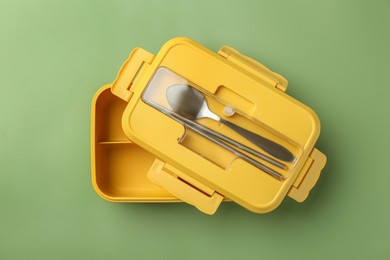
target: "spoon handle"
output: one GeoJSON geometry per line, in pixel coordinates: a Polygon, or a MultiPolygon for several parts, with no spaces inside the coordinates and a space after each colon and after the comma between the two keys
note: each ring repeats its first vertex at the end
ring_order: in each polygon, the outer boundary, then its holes
{"type": "Polygon", "coordinates": [[[235,124],[221,118],[219,121],[239,134],[256,145],[263,150],[276,158],[280,159],[284,161],[293,161],[294,157],[292,153],[284,147],[266,138],[256,134],[235,124]]]}

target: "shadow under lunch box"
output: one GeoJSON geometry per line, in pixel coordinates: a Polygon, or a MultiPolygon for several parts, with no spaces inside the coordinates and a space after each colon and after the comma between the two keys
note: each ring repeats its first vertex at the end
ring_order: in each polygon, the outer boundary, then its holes
{"type": "Polygon", "coordinates": [[[188,38],[176,38],[167,42],[156,56],[140,48],[134,49],[120,70],[114,82],[103,87],[96,93],[92,105],[92,180],[94,188],[99,195],[109,201],[136,202],[176,202],[183,201],[193,205],[203,212],[213,214],[223,200],[231,200],[256,213],[264,213],[275,209],[287,195],[299,202],[304,201],[317,181],[327,158],[314,147],[320,133],[320,123],[315,113],[309,108],[286,94],[287,82],[282,76],[269,70],[261,64],[228,47],[223,47],[217,54],[188,38]]]}

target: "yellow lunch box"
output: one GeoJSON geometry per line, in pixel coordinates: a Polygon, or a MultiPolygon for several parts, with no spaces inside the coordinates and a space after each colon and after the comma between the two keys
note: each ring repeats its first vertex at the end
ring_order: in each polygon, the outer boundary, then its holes
{"type": "Polygon", "coordinates": [[[97,194],[110,201],[137,202],[174,202],[183,201],[193,205],[203,212],[213,214],[223,200],[231,200],[256,213],[264,213],[275,209],[287,195],[301,203],[315,184],[326,161],[326,156],[314,147],[320,132],[319,119],[311,109],[286,94],[287,80],[280,75],[229,47],[222,47],[218,54],[187,38],[176,38],[167,42],[156,56],[140,48],[134,49],[120,70],[114,82],[103,87],[96,93],[92,105],[91,145],[92,149],[92,181],[97,194]]]}

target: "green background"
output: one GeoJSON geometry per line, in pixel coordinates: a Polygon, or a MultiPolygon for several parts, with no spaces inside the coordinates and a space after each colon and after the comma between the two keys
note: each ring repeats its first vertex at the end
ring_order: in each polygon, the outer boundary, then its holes
{"type": "Polygon", "coordinates": [[[390,1],[121,1],[2,1],[0,6],[0,259],[390,259],[390,173],[389,169],[390,125],[389,109],[390,29],[390,1]],[[156,54],[166,40],[178,36],[188,36],[216,52],[222,45],[229,45],[258,60],[285,76],[290,81],[287,93],[313,108],[321,118],[322,130],[317,147],[328,156],[328,162],[318,183],[306,201],[300,205],[288,197],[275,212],[262,215],[252,213],[233,203],[224,203],[214,216],[206,216],[187,204],[122,204],[106,202],[95,193],[91,184],[90,161],[90,109],[91,99],[100,86],[113,80],[122,63],[133,48],[139,46],[156,54]]]}

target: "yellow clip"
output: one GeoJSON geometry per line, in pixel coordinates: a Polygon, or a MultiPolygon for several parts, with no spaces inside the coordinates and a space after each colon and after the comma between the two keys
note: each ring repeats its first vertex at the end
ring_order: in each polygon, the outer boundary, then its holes
{"type": "Polygon", "coordinates": [[[284,92],[286,91],[288,85],[288,81],[284,77],[277,73],[272,71],[262,64],[257,61],[242,54],[236,50],[232,48],[227,46],[223,46],[218,53],[219,55],[241,67],[252,74],[260,78],[274,87],[284,92]]]}
{"type": "Polygon", "coordinates": [[[203,212],[210,215],[214,214],[219,206],[223,199],[223,196],[207,187],[202,187],[205,186],[187,175],[181,173],[174,167],[169,165],[158,159],[156,159],[153,164],[148,173],[148,178],[152,181],[161,186],[174,195],[185,202],[194,206],[203,212]],[[181,179],[178,175],[186,176],[186,180],[181,179]],[[201,191],[200,188],[204,188],[201,191]]]}
{"type": "Polygon", "coordinates": [[[116,78],[113,83],[111,90],[113,94],[126,101],[129,101],[132,95],[130,89],[136,76],[144,64],[145,63],[150,63],[154,60],[154,55],[141,48],[135,48],[131,53],[121,68],[116,78]]]}
{"type": "Polygon", "coordinates": [[[314,186],[319,178],[321,171],[324,167],[326,162],[326,156],[318,150],[314,148],[305,164],[302,169],[300,173],[288,193],[288,196],[299,202],[303,202],[307,197],[310,191],[314,186]]]}

